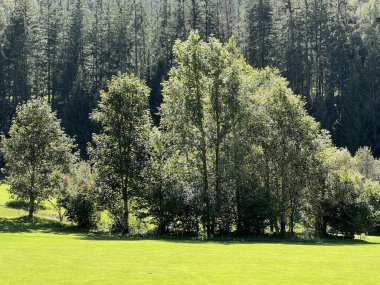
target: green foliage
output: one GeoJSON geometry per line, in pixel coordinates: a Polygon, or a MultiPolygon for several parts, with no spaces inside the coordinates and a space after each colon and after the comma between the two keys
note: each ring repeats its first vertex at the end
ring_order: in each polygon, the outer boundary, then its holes
{"type": "Polygon", "coordinates": [[[322,150],[322,155],[320,158],[323,173],[320,178],[320,189],[316,189],[311,202],[317,210],[314,214],[316,215],[315,226],[318,235],[326,236],[329,226],[332,233],[338,233],[351,238],[356,234],[370,231],[376,222],[379,206],[380,184],[371,177],[368,166],[376,164],[368,148],[360,149],[354,158],[346,149],[340,149],[329,147],[322,150]]]}
{"type": "MultiPolygon", "coordinates": [[[[135,215],[137,220],[153,218],[159,232],[205,233],[209,238],[213,234],[261,234],[267,231],[294,234],[295,224],[303,222],[306,229],[325,236],[328,230],[352,237],[353,233],[369,230],[379,209],[380,162],[374,158],[380,153],[378,112],[379,106],[379,6],[375,0],[356,1],[274,1],[166,0],[154,1],[132,0],[86,0],[63,1],[3,0],[0,4],[0,130],[9,141],[18,127],[9,127],[17,105],[28,100],[33,96],[44,98],[59,117],[68,134],[75,136],[83,158],[87,158],[86,147],[93,136],[94,146],[89,153],[97,173],[97,189],[101,194],[101,205],[109,210],[117,226],[128,233],[128,217],[135,215]],[[152,131],[149,111],[153,114],[159,128],[152,131]],[[240,44],[249,64],[262,69],[256,70],[249,66],[238,49],[240,44]],[[88,115],[97,104],[101,88],[100,103],[90,119],[88,115]],[[321,130],[316,121],[331,132],[331,137],[321,130]],[[111,77],[120,73],[133,74],[137,77],[122,76],[111,77]],[[333,142],[348,149],[332,148],[333,142]],[[268,64],[279,69],[266,68],[268,64]],[[149,90],[141,80],[146,80],[149,90]]],[[[38,150],[31,151],[39,157],[21,159],[17,147],[9,157],[6,168],[25,173],[14,178],[11,191],[32,206],[42,200],[63,199],[65,187],[63,179],[73,159],[60,159],[60,149],[54,145],[54,152],[44,151],[45,136],[41,141],[34,138],[17,142],[23,148],[35,139],[38,150]],[[34,168],[39,174],[36,183],[29,173],[34,168]],[[37,184],[31,191],[25,184],[37,184]]],[[[67,194],[73,219],[94,212],[95,198],[90,190],[80,188],[67,194]]],[[[93,179],[90,174],[80,172],[79,176],[69,175],[70,184],[93,179]]],[[[63,218],[60,204],[52,203],[63,218]]],[[[49,135],[48,128],[37,135],[49,135]]],[[[47,122],[41,117],[35,121],[47,122]]],[[[23,120],[30,120],[28,113],[23,120]]]]}
{"type": "Polygon", "coordinates": [[[181,161],[182,182],[187,183],[188,194],[196,203],[200,218],[208,237],[212,234],[229,233],[235,225],[238,233],[263,233],[267,225],[277,226],[277,218],[281,225],[281,232],[284,236],[287,217],[289,215],[290,231],[293,232],[296,215],[302,206],[309,168],[309,160],[317,151],[315,141],[319,136],[319,126],[305,111],[304,102],[293,94],[278,72],[268,69],[257,71],[248,66],[239,53],[233,40],[224,45],[212,38],[207,42],[203,42],[197,34],[193,33],[186,42],[178,42],[173,50],[177,65],[171,70],[169,81],[164,84],[164,102],[161,109],[161,121],[163,145],[163,164],[181,161]],[[232,218],[236,212],[236,219],[232,218]]]}
{"type": "MultiPolygon", "coordinates": [[[[156,113],[162,101],[161,83],[168,78],[168,72],[173,61],[172,49],[176,39],[186,40],[191,30],[198,30],[200,37],[206,41],[214,36],[224,43],[233,35],[241,47],[249,63],[258,68],[276,67],[287,80],[293,91],[305,98],[307,110],[330,132],[335,143],[339,146],[345,146],[353,153],[361,146],[370,145],[376,157],[380,153],[378,117],[380,83],[378,78],[380,57],[378,46],[380,41],[379,6],[376,0],[330,1],[326,0],[312,1],[294,0],[284,1],[262,0],[240,1],[234,0],[157,0],[153,1],[135,0],[78,0],[72,1],[30,0],[4,1],[0,2],[0,132],[8,133],[12,115],[19,103],[29,100],[32,95],[45,97],[57,113],[69,135],[76,136],[83,158],[87,158],[86,146],[97,126],[87,118],[98,101],[98,92],[106,87],[106,82],[119,72],[133,74],[145,80],[151,89],[150,108],[152,113],[156,113]]],[[[155,115],[155,123],[159,123],[160,117],[155,115]]]]}
{"type": "Polygon", "coordinates": [[[100,218],[100,215],[98,211],[96,187],[96,176],[90,165],[84,162],[81,162],[72,169],[70,173],[66,175],[65,179],[63,192],[57,202],[66,209],[65,215],[69,221],[73,222],[81,228],[91,228],[96,226],[100,218]]]}
{"type": "Polygon", "coordinates": [[[290,232],[293,233],[296,212],[300,213],[300,208],[302,208],[306,179],[309,169],[309,161],[315,153],[316,147],[314,141],[319,137],[319,125],[307,113],[305,109],[305,104],[300,97],[296,97],[283,80],[275,73],[269,73],[267,79],[271,83],[268,87],[264,87],[265,92],[262,113],[264,125],[264,132],[261,136],[259,142],[263,149],[266,162],[266,184],[276,202],[275,210],[277,211],[281,228],[281,236],[285,235],[286,216],[289,214],[290,232]]]}
{"type": "Polygon", "coordinates": [[[34,99],[18,107],[9,132],[9,137],[2,137],[2,142],[1,149],[6,162],[5,171],[8,174],[7,181],[10,185],[10,193],[22,200],[27,200],[29,203],[29,216],[31,217],[35,210],[35,204],[52,196],[54,189],[57,185],[57,173],[61,173],[68,172],[71,164],[76,158],[72,153],[74,147],[73,140],[66,135],[60,125],[60,121],[56,117],[56,115],[45,101],[41,99],[34,99]]]}
{"type": "Polygon", "coordinates": [[[166,234],[174,232],[179,232],[185,235],[195,235],[199,230],[198,211],[199,211],[197,203],[191,183],[192,175],[189,174],[190,169],[182,155],[178,152],[172,153],[168,150],[170,135],[159,131],[156,127],[151,131],[150,143],[151,147],[150,152],[151,163],[147,172],[148,181],[147,206],[149,210],[149,215],[153,217],[153,221],[157,228],[158,234],[166,234]]]}
{"type": "Polygon", "coordinates": [[[200,217],[208,236],[225,222],[226,229],[219,228],[219,231],[228,230],[231,221],[225,221],[218,223],[217,220],[223,219],[223,211],[230,211],[228,203],[229,198],[226,189],[222,189],[224,181],[222,165],[224,161],[224,155],[228,137],[231,133],[238,114],[239,77],[245,65],[233,39],[224,45],[212,37],[208,43],[202,41],[198,33],[191,33],[188,40],[184,42],[178,41],[174,48],[174,54],[176,65],[170,72],[169,79],[164,85],[164,103],[161,108],[161,126],[165,133],[163,136],[168,139],[169,155],[177,156],[177,160],[183,160],[190,175],[194,175],[188,189],[193,193],[187,194],[201,200],[200,217]],[[224,210],[220,207],[225,202],[227,206],[224,210]]]}
{"type": "Polygon", "coordinates": [[[373,214],[371,206],[363,190],[364,186],[361,177],[348,173],[335,173],[330,175],[327,182],[327,186],[331,195],[328,200],[328,204],[327,213],[332,232],[338,232],[349,238],[353,238],[355,234],[366,232],[373,226],[373,214]]]}
{"type": "Polygon", "coordinates": [[[96,166],[99,170],[98,174],[99,188],[102,192],[102,197],[103,203],[114,217],[116,225],[120,226],[124,233],[128,233],[129,229],[128,221],[129,215],[129,204],[132,200],[143,196],[144,188],[142,183],[144,179],[143,173],[148,157],[147,157],[149,145],[149,132],[152,124],[148,106],[148,101],[149,89],[137,77],[126,75],[120,75],[113,78],[108,85],[108,91],[101,91],[100,100],[98,107],[91,115],[92,119],[101,125],[102,131],[98,134],[94,134],[93,139],[96,147],[90,150],[91,157],[96,166]]]}

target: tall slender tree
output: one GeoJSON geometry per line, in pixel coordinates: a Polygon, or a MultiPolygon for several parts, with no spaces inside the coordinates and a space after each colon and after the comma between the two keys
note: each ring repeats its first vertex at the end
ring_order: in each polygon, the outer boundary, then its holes
{"type": "Polygon", "coordinates": [[[125,75],[120,75],[111,79],[108,85],[108,91],[101,92],[100,102],[97,109],[92,113],[91,117],[102,126],[102,130],[99,135],[94,135],[93,139],[96,147],[92,152],[92,157],[98,168],[102,170],[99,174],[100,189],[103,191],[104,203],[110,211],[114,217],[116,226],[120,227],[123,233],[129,233],[130,228],[129,226],[130,204],[136,197],[142,196],[142,172],[147,161],[149,132],[151,125],[151,119],[148,107],[148,101],[149,89],[137,77],[125,75]]]}

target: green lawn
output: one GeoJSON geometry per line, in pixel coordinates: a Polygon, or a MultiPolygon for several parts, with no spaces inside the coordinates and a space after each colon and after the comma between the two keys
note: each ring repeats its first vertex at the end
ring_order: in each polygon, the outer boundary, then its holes
{"type": "Polygon", "coordinates": [[[6,205],[4,204],[10,200],[10,196],[7,190],[8,188],[9,187],[5,184],[1,184],[0,182],[0,206],[6,205]]]}
{"type": "Polygon", "coordinates": [[[370,237],[368,242],[360,241],[309,242],[305,243],[273,241],[269,242],[207,242],[164,240],[133,240],[78,232],[68,225],[61,225],[55,221],[37,217],[34,223],[27,223],[21,218],[12,218],[2,212],[8,209],[0,207],[0,220],[0,284],[141,284],[355,284],[380,284],[380,238],[370,237]]]}
{"type": "MultiPolygon", "coordinates": [[[[4,184],[0,184],[0,217],[3,217],[14,218],[26,215],[27,213],[28,212],[23,209],[18,209],[7,207],[7,202],[14,201],[11,197],[7,190],[8,186],[4,184]]],[[[50,203],[46,201],[43,205],[43,209],[37,211],[36,215],[42,217],[54,217],[58,218],[58,215],[56,211],[50,203]]]]}

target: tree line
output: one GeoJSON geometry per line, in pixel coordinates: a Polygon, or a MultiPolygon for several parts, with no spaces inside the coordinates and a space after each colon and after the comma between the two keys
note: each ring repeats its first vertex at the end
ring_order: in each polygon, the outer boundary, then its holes
{"type": "Polygon", "coordinates": [[[100,92],[98,106],[90,113],[90,119],[99,125],[100,131],[92,135],[92,143],[87,146],[89,161],[81,161],[73,140],[64,131],[46,98],[37,98],[18,106],[8,136],[2,136],[1,149],[6,162],[5,169],[11,193],[29,203],[29,216],[32,217],[39,202],[54,196],[58,213],[83,227],[96,226],[101,211],[107,210],[112,219],[114,231],[131,233],[130,217],[140,217],[155,225],[154,231],[161,234],[203,235],[208,238],[233,234],[240,236],[254,236],[272,233],[283,237],[295,234],[297,226],[301,226],[304,233],[310,236],[326,237],[333,233],[352,238],[356,235],[376,230],[379,221],[380,197],[380,161],[374,158],[369,148],[360,148],[353,157],[346,148],[335,147],[329,134],[307,112],[305,99],[295,94],[278,70],[269,68],[259,69],[250,66],[233,38],[223,43],[214,37],[204,41],[198,32],[191,32],[186,41],[177,40],[173,49],[173,65],[162,87],[163,101],[159,109],[161,121],[159,127],[154,125],[149,106],[150,91],[145,82],[132,74],[122,74],[112,77],[104,90],[100,92]]]}
{"type": "Polygon", "coordinates": [[[346,147],[353,153],[361,146],[370,146],[376,156],[380,154],[379,137],[379,115],[380,21],[379,4],[377,0],[332,1],[290,0],[284,1],[262,0],[38,0],[3,0],[0,4],[0,132],[7,133],[17,105],[28,100],[34,96],[47,98],[48,103],[57,114],[69,136],[75,136],[80,148],[82,157],[86,158],[86,145],[91,139],[92,133],[99,130],[97,124],[90,120],[88,115],[97,104],[99,91],[106,88],[106,82],[119,72],[128,72],[146,81],[150,89],[149,105],[156,125],[161,120],[157,112],[162,100],[161,83],[168,78],[168,73],[174,59],[172,48],[176,39],[186,40],[191,30],[198,30],[201,38],[207,41],[212,35],[224,43],[233,35],[250,65],[259,68],[269,66],[276,67],[289,82],[291,88],[305,100],[307,110],[326,129],[330,131],[333,141],[337,146],[346,147]]]}

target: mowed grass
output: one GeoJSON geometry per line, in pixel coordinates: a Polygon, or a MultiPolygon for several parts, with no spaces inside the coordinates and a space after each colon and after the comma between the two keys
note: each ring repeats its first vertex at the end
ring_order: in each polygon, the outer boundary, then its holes
{"type": "Polygon", "coordinates": [[[11,218],[19,217],[25,215],[26,215],[26,211],[19,209],[10,208],[6,207],[6,203],[12,200],[10,195],[7,190],[8,190],[8,185],[2,184],[0,184],[0,217],[4,217],[11,218]]]}
{"type": "Polygon", "coordinates": [[[1,184],[0,182],[0,206],[2,206],[6,204],[6,202],[7,202],[11,199],[10,196],[10,195],[7,190],[8,190],[9,186],[5,184],[1,184]]]}
{"type": "Polygon", "coordinates": [[[204,242],[188,240],[145,240],[121,238],[77,231],[68,225],[62,225],[53,220],[38,218],[32,223],[26,221],[22,218],[9,218],[0,218],[0,284],[380,284],[380,243],[380,238],[371,237],[366,241],[337,241],[283,242],[279,240],[247,241],[230,241],[204,242]]]}
{"type": "MultiPolygon", "coordinates": [[[[25,209],[8,207],[7,204],[8,202],[15,201],[11,196],[8,191],[9,186],[5,184],[0,184],[0,217],[3,217],[14,218],[27,215],[27,211],[25,209]]],[[[45,217],[50,217],[50,218],[59,216],[58,215],[58,213],[54,209],[51,203],[50,203],[46,201],[42,205],[43,209],[36,212],[36,216],[45,217]]]]}

